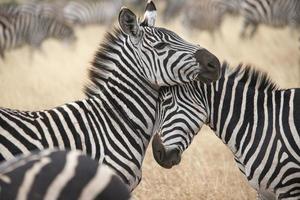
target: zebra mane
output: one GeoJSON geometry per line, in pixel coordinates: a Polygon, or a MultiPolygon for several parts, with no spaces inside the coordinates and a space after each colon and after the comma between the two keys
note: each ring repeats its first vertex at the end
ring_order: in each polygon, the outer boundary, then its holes
{"type": "Polygon", "coordinates": [[[269,75],[265,72],[260,71],[254,68],[253,66],[249,65],[244,66],[243,64],[239,64],[237,67],[233,68],[229,66],[227,62],[222,63],[222,69],[221,78],[227,77],[229,79],[234,79],[239,76],[243,76],[242,77],[239,82],[246,83],[249,79],[249,87],[255,88],[260,91],[271,91],[278,90],[279,86],[270,79],[269,75]]]}
{"type": "Polygon", "coordinates": [[[112,47],[115,45],[122,42],[126,37],[126,35],[122,32],[120,28],[114,28],[112,32],[108,32],[105,34],[104,39],[100,44],[100,45],[88,70],[88,82],[84,87],[84,92],[86,96],[90,97],[98,94],[102,90],[103,84],[102,84],[105,80],[110,72],[113,71],[109,59],[109,54],[110,54],[117,51],[112,47]]]}

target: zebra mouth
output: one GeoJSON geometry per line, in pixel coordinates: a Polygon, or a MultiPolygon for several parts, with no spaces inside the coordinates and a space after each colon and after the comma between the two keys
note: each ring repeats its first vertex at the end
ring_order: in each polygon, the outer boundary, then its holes
{"type": "Polygon", "coordinates": [[[160,137],[157,133],[153,138],[152,143],[153,155],[157,163],[164,168],[169,169],[173,167],[174,165],[178,165],[180,163],[181,159],[181,151],[177,148],[165,148],[165,147],[162,142],[160,137]]]}

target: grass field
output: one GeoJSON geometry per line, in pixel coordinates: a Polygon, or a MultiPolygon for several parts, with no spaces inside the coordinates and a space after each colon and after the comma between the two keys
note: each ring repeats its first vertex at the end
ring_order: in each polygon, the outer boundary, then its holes
{"type": "MultiPolygon", "coordinates": [[[[103,37],[106,27],[91,27],[77,30],[78,40],[74,46],[67,47],[55,41],[47,41],[43,46],[43,53],[35,52],[31,60],[29,48],[25,47],[7,54],[5,61],[0,61],[0,106],[27,110],[46,109],[67,102],[83,98],[82,88],[87,81],[86,71],[97,47],[103,37]]],[[[189,149],[184,153],[181,165],[169,170],[164,169],[157,165],[153,159],[151,149],[148,152],[143,167],[143,180],[133,194],[135,199],[150,200],[157,200],[164,199],[168,200],[235,199],[255,199],[255,193],[247,184],[245,180],[236,167],[231,154],[209,129],[203,128],[189,149]]],[[[227,19],[221,29],[222,34],[217,34],[214,40],[207,33],[191,33],[187,34],[176,24],[167,25],[170,29],[174,30],[188,40],[199,44],[207,48],[221,59],[235,65],[241,62],[252,64],[266,72],[283,88],[300,86],[300,58],[299,43],[296,34],[287,29],[281,30],[275,30],[264,27],[260,28],[257,36],[250,40],[240,40],[238,36],[241,23],[241,19],[227,19]]]]}

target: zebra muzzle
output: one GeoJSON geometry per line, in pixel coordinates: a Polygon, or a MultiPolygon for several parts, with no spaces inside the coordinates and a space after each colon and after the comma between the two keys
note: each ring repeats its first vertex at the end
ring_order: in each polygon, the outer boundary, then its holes
{"type": "Polygon", "coordinates": [[[201,81],[205,83],[210,83],[219,79],[220,76],[221,66],[218,58],[207,50],[205,49],[199,49],[201,50],[197,50],[195,54],[196,61],[198,62],[200,66],[200,70],[197,80],[201,81]]]}
{"type": "Polygon", "coordinates": [[[167,148],[164,146],[160,137],[159,134],[155,134],[152,141],[152,146],[153,154],[154,158],[159,165],[165,168],[169,169],[173,167],[175,165],[179,164],[181,160],[181,153],[179,149],[174,147],[172,149],[171,147],[167,148]]]}

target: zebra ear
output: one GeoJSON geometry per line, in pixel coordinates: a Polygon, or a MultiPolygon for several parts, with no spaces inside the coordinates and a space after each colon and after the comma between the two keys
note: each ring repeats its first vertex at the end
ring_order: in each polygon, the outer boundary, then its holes
{"type": "Polygon", "coordinates": [[[137,36],[139,32],[139,26],[138,24],[136,15],[130,10],[127,8],[123,7],[120,12],[119,15],[119,23],[122,31],[128,35],[131,36],[137,36]]]}
{"type": "Polygon", "coordinates": [[[147,3],[144,15],[144,19],[142,23],[140,24],[143,26],[152,26],[152,28],[155,24],[157,14],[156,7],[152,0],[149,0],[147,3]]]}

